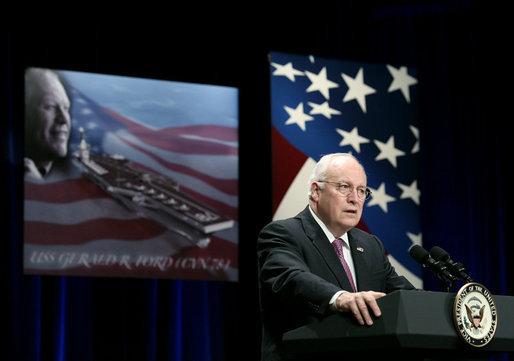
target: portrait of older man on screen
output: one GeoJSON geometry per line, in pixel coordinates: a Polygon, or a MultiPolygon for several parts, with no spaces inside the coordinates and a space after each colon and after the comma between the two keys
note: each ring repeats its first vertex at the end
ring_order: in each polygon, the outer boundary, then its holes
{"type": "Polygon", "coordinates": [[[70,101],[64,87],[56,73],[48,69],[28,68],[25,74],[25,132],[24,157],[25,175],[39,179],[43,179],[52,173],[62,169],[66,157],[68,153],[68,142],[71,129],[70,110],[70,101]]]}

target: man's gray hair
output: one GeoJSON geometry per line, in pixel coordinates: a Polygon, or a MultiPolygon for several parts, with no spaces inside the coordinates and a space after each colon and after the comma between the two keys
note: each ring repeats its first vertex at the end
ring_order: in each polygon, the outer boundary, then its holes
{"type": "Polygon", "coordinates": [[[59,77],[57,73],[52,70],[48,69],[40,68],[28,68],[25,72],[25,105],[33,105],[36,100],[41,94],[47,85],[48,79],[53,78],[61,82],[59,77]]]}
{"type": "MultiPolygon", "coordinates": [[[[313,171],[308,181],[307,188],[308,186],[308,198],[311,199],[311,186],[314,181],[326,181],[327,177],[327,172],[328,166],[333,159],[339,157],[353,158],[361,167],[364,172],[364,167],[360,163],[357,158],[356,158],[350,153],[332,153],[323,156],[317,163],[313,170],[313,171]]],[[[322,190],[326,184],[320,183],[319,186],[322,190]]]]}

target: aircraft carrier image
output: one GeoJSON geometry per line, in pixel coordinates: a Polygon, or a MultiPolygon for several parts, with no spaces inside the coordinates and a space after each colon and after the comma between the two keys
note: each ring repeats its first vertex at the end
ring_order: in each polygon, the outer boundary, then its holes
{"type": "Polygon", "coordinates": [[[234,221],[228,218],[181,191],[178,183],[174,180],[143,168],[119,155],[90,155],[90,146],[84,138],[84,131],[81,127],[79,146],[72,156],[84,167],[83,175],[95,183],[112,197],[120,202],[126,207],[141,216],[155,221],[173,232],[178,234],[199,247],[206,247],[210,241],[209,234],[219,231],[229,229],[234,226],[234,221]]]}

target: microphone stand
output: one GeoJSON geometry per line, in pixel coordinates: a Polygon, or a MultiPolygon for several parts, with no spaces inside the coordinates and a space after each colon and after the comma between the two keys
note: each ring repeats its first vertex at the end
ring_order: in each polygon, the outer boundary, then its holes
{"type": "Polygon", "coordinates": [[[448,283],[443,280],[440,280],[438,287],[444,292],[449,292],[447,293],[454,292],[454,291],[456,283],[456,280],[452,280],[452,281],[448,283]]]}

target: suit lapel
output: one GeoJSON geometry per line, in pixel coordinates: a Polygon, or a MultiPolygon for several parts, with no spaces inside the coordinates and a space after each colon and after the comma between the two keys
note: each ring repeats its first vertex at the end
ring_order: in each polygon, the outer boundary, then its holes
{"type": "Polygon", "coordinates": [[[301,219],[307,237],[311,240],[314,246],[318,250],[326,264],[336,278],[341,288],[345,290],[351,290],[351,285],[349,281],[338,257],[331,243],[327,239],[323,231],[313,218],[308,207],[297,216],[301,219]]]}
{"type": "Polygon", "coordinates": [[[356,271],[357,287],[358,290],[367,290],[370,284],[371,278],[369,271],[370,268],[366,257],[366,253],[362,243],[355,237],[353,235],[351,229],[348,234],[349,243],[354,265],[355,273],[356,271]]]}

